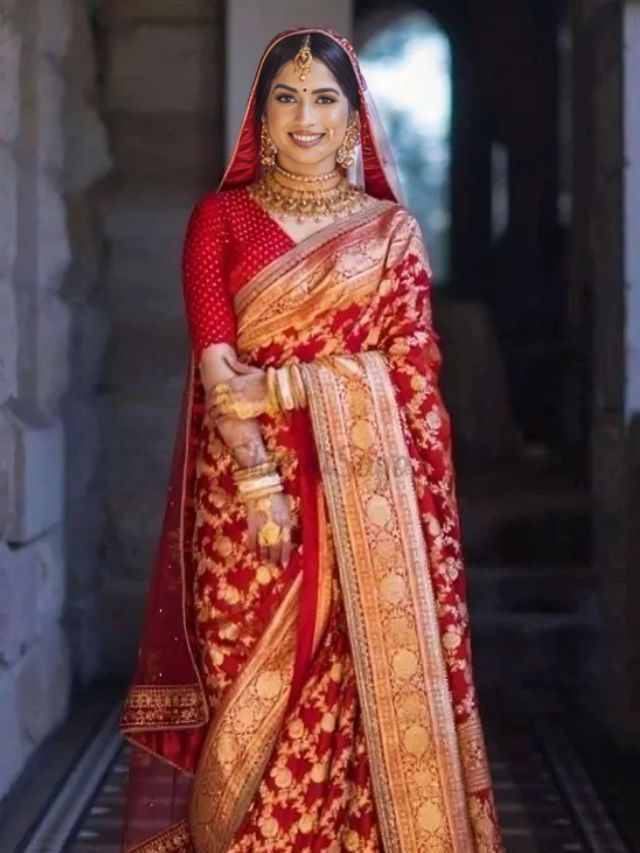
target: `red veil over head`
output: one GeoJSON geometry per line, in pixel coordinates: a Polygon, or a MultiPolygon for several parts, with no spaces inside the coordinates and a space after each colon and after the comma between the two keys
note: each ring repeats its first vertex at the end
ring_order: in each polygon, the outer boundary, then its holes
{"type": "MultiPolygon", "coordinates": [[[[190,850],[184,824],[191,781],[211,717],[197,660],[200,656],[193,621],[191,595],[195,568],[191,551],[194,523],[194,501],[195,460],[204,411],[204,395],[193,353],[190,359],[173,454],[165,513],[148,591],[143,631],[135,673],[122,713],[121,731],[133,745],[124,834],[124,851],[160,849],[147,844],[151,838],[170,844],[174,850],[190,850]]],[[[356,162],[348,174],[349,179],[375,198],[399,201],[401,196],[393,159],[351,42],[342,36],[326,28],[298,28],[280,32],[268,45],[258,66],[235,147],[218,187],[219,191],[247,185],[261,176],[260,143],[254,119],[257,82],[265,59],[275,45],[292,34],[321,33],[336,41],[348,54],[359,85],[360,144],[356,153],[356,162]]]]}

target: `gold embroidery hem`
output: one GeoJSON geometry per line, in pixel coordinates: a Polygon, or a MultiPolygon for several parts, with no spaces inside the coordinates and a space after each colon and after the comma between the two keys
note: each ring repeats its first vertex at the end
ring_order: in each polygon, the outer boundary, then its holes
{"type": "Polygon", "coordinates": [[[196,853],[222,853],[226,851],[257,790],[280,730],[290,691],[296,648],[299,595],[302,577],[300,573],[294,580],[266,630],[258,642],[251,657],[231,689],[211,725],[204,744],[194,780],[189,809],[189,825],[196,853]]]}
{"type": "Polygon", "coordinates": [[[207,711],[204,706],[204,698],[199,684],[189,685],[136,685],[130,688],[122,711],[120,729],[125,733],[141,729],[151,730],[158,729],[195,727],[207,721],[207,711]]]}
{"type": "Polygon", "coordinates": [[[193,853],[193,848],[186,821],[181,821],[163,832],[144,841],[130,850],[129,853],[193,853]]]}

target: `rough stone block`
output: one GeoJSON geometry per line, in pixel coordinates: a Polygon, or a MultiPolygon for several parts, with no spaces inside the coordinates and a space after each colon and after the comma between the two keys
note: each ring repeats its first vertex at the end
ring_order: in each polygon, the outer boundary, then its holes
{"type": "Polygon", "coordinates": [[[191,0],[187,2],[183,0],[163,0],[162,4],[154,0],[106,0],[102,6],[101,16],[105,23],[111,26],[144,22],[182,23],[192,21],[214,21],[220,18],[222,7],[220,0],[191,0]]]}
{"type": "Polygon", "coordinates": [[[51,413],[55,411],[62,396],[67,389],[69,382],[69,345],[71,325],[71,313],[69,307],[54,295],[45,296],[39,301],[36,325],[36,400],[41,411],[51,413]]]}
{"type": "Polygon", "coordinates": [[[220,157],[222,134],[217,117],[198,114],[169,112],[165,113],[120,113],[112,124],[110,130],[110,139],[118,172],[123,178],[154,178],[165,181],[167,174],[197,181],[201,186],[213,186],[220,157]]]}
{"type": "Polygon", "coordinates": [[[71,33],[72,21],[72,7],[71,0],[37,0],[36,12],[37,18],[38,48],[40,52],[59,58],[63,57],[67,49],[71,33]]]}
{"type": "Polygon", "coordinates": [[[5,19],[0,18],[0,83],[2,90],[2,96],[0,100],[0,141],[13,142],[17,136],[19,127],[20,100],[19,79],[21,44],[20,37],[5,19]]]}
{"type": "Polygon", "coordinates": [[[101,376],[110,328],[110,324],[105,315],[94,306],[86,305],[73,313],[72,324],[69,368],[70,372],[70,383],[76,394],[87,394],[93,391],[101,376]]]}
{"type": "Polygon", "coordinates": [[[16,245],[17,197],[17,172],[14,158],[7,147],[0,143],[0,276],[5,276],[11,273],[15,259],[16,245]]]}
{"type": "Polygon", "coordinates": [[[73,502],[81,500],[90,487],[90,484],[96,473],[100,457],[101,443],[101,413],[93,397],[67,397],[62,405],[62,415],[65,426],[67,445],[74,450],[67,457],[67,500],[73,502]]]}
{"type": "Polygon", "coordinates": [[[0,730],[3,734],[0,738],[0,800],[7,794],[20,773],[28,757],[28,753],[22,733],[21,718],[21,710],[18,704],[16,685],[11,672],[0,667],[0,730]]]}
{"type": "Polygon", "coordinates": [[[34,600],[34,592],[37,588],[37,564],[32,555],[25,554],[22,549],[12,550],[0,542],[0,663],[11,664],[18,659],[23,650],[36,632],[34,600]]]}
{"type": "Polygon", "coordinates": [[[57,64],[51,58],[43,57],[37,62],[37,102],[38,106],[37,127],[38,132],[37,145],[37,162],[41,169],[52,168],[59,171],[62,167],[64,158],[64,134],[63,129],[65,117],[63,109],[64,95],[64,82],[57,64]]]}
{"type": "Polygon", "coordinates": [[[24,735],[28,743],[37,745],[63,721],[68,709],[70,686],[70,656],[66,638],[60,625],[54,623],[18,662],[14,668],[18,707],[20,711],[24,735]]]}
{"type": "Polygon", "coordinates": [[[65,206],[63,196],[52,180],[45,175],[41,175],[38,180],[37,209],[37,228],[36,232],[38,261],[38,285],[40,290],[57,291],[71,258],[65,206]]]}
{"type": "MultiPolygon", "coordinates": [[[[180,282],[179,239],[174,236],[170,243],[156,250],[149,244],[149,236],[146,244],[136,245],[116,243],[110,255],[107,271],[107,289],[109,300],[109,316],[114,324],[129,325],[133,316],[140,328],[151,333],[161,328],[178,327],[184,322],[184,305],[180,282]],[[144,304],[144,312],[138,309],[144,304]]],[[[158,234],[158,243],[162,238],[158,234]]]]}
{"type": "Polygon", "coordinates": [[[105,507],[105,497],[101,485],[94,482],[84,497],[67,505],[66,530],[66,545],[68,601],[73,601],[78,597],[85,596],[95,590],[100,580],[100,550],[104,533],[106,516],[105,507]]]}
{"type": "Polygon", "coordinates": [[[131,112],[196,112],[200,114],[215,112],[219,106],[219,70],[213,50],[214,32],[212,27],[169,27],[145,25],[139,27],[119,30],[113,33],[109,41],[108,71],[106,85],[107,103],[110,110],[123,110],[131,112]]]}
{"type": "MultiPolygon", "coordinates": [[[[34,564],[36,573],[35,601],[36,635],[44,635],[54,623],[58,622],[62,614],[66,590],[66,564],[63,526],[59,525],[46,535],[22,548],[26,561],[34,564]]],[[[34,596],[32,591],[32,610],[34,596]]]]}
{"type": "Polygon", "coordinates": [[[17,358],[18,332],[16,324],[15,303],[13,288],[9,280],[0,278],[0,406],[11,396],[16,393],[17,383],[17,358]]]}
{"type": "Polygon", "coordinates": [[[8,542],[26,543],[35,539],[60,522],[64,514],[65,451],[63,429],[59,420],[41,423],[32,419],[20,418],[15,413],[11,416],[15,440],[14,472],[15,494],[15,505],[7,535],[8,542]]]}
{"type": "Polygon", "coordinates": [[[100,594],[94,592],[74,601],[67,606],[65,616],[65,626],[71,654],[71,666],[74,677],[80,684],[87,684],[103,672],[105,652],[105,643],[103,611],[102,600],[100,594]]]}
{"type": "Polygon", "coordinates": [[[14,431],[6,410],[0,410],[0,540],[4,537],[9,526],[14,506],[14,472],[15,442],[14,431]]]}
{"type": "Polygon", "coordinates": [[[112,162],[105,128],[96,111],[84,102],[73,100],[65,112],[66,152],[64,175],[64,189],[69,192],[79,192],[88,188],[109,172],[112,162]]]}

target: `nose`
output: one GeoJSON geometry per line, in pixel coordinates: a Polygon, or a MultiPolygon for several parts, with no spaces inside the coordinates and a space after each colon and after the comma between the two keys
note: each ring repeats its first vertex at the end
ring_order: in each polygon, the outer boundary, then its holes
{"type": "Polygon", "coordinates": [[[296,119],[301,129],[310,127],[314,124],[315,118],[315,113],[314,106],[310,99],[303,97],[299,99],[299,104],[296,119]]]}

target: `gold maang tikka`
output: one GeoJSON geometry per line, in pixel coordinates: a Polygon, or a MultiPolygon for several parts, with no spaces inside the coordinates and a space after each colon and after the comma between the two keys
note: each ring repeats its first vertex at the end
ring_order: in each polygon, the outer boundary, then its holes
{"type": "Polygon", "coordinates": [[[296,54],[293,61],[300,80],[304,81],[310,72],[312,60],[312,55],[310,45],[311,36],[307,33],[300,48],[296,54]]]}

